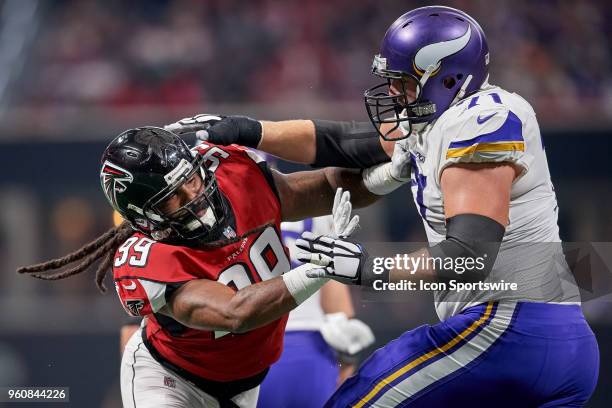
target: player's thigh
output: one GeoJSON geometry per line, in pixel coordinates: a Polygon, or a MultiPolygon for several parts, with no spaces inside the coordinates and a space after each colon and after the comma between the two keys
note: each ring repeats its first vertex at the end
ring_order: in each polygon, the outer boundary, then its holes
{"type": "Polygon", "coordinates": [[[408,332],[384,348],[361,368],[355,378],[363,382],[353,387],[342,387],[330,400],[329,407],[361,406],[380,407],[428,407],[437,406],[506,407],[529,406],[580,406],[588,399],[596,383],[599,357],[596,341],[578,306],[530,303],[505,303],[497,305],[481,317],[471,315],[467,321],[464,315],[482,311],[472,308],[436,326],[424,327],[408,332]],[[399,364],[389,358],[403,353],[411,356],[399,364]],[[415,349],[422,349],[421,345],[433,348],[414,354],[415,349]],[[472,320],[468,330],[462,328],[472,320]]]}
{"type": "MultiPolygon", "coordinates": [[[[448,355],[466,345],[494,315],[496,309],[493,303],[475,306],[445,321],[433,326],[425,325],[406,332],[371,355],[362,365],[354,376],[348,379],[334,394],[325,406],[337,408],[356,405],[357,407],[374,406],[399,406],[409,395],[419,392],[421,389],[412,389],[405,393],[401,388],[407,385],[411,386],[422,383],[424,389],[437,379],[462,369],[464,366],[448,355]],[[437,371],[442,364],[444,373],[437,371]],[[417,377],[425,381],[411,381],[417,377]],[[381,399],[386,401],[378,403],[381,399]]],[[[494,341],[494,336],[486,336],[488,341],[484,350],[494,341]]]]}
{"type": "Polygon", "coordinates": [[[122,358],[120,375],[122,400],[125,408],[139,408],[158,407],[162,408],[195,407],[217,407],[218,403],[211,397],[199,392],[191,385],[176,375],[170,372],[154,360],[143,343],[139,332],[136,332],[127,344],[122,358]]]}

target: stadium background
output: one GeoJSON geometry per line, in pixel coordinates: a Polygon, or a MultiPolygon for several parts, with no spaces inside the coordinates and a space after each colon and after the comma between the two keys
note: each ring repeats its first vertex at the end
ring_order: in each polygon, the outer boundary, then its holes
{"type": "MultiPolygon", "coordinates": [[[[0,385],[70,386],[72,406],[119,407],[118,378],[118,327],[127,320],[111,288],[104,297],[96,290],[91,273],[51,284],[15,274],[16,267],[67,253],[112,226],[111,213],[98,186],[98,161],[106,142],[123,129],[140,125],[160,125],[200,112],[247,114],[262,119],[317,118],[366,120],[361,92],[376,80],[368,74],[371,60],[387,26],[404,11],[427,3],[418,1],[345,0],[255,1],[63,1],[5,0],[0,2],[0,385]]],[[[466,10],[480,22],[488,36],[491,50],[491,82],[518,92],[535,106],[542,128],[550,166],[559,201],[562,238],[568,241],[612,242],[612,96],[611,4],[605,1],[480,1],[440,2],[466,10]]],[[[436,319],[430,296],[391,296],[388,302],[367,302],[354,290],[358,315],[373,326],[379,346],[405,330],[436,319]]],[[[408,189],[404,188],[362,212],[363,226],[358,238],[365,241],[419,241],[425,238],[408,189]]],[[[584,304],[587,316],[598,336],[601,353],[600,384],[589,406],[605,407],[612,398],[612,317],[609,300],[601,296],[584,304]]]]}

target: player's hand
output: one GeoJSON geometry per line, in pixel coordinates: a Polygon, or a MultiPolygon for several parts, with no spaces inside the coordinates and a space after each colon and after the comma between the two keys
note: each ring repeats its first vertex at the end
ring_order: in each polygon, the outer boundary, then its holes
{"type": "Polygon", "coordinates": [[[391,168],[390,175],[396,180],[402,183],[410,181],[411,177],[411,159],[410,152],[408,148],[408,141],[406,138],[395,143],[394,149],[391,161],[391,168]]]}
{"type": "Polygon", "coordinates": [[[335,195],[332,212],[333,230],[336,237],[343,238],[349,237],[359,226],[359,217],[357,214],[351,218],[352,206],[350,199],[350,191],[345,191],[341,188],[338,188],[335,195]]]}
{"type": "Polygon", "coordinates": [[[320,330],[322,336],[327,343],[338,352],[345,355],[352,356],[360,352],[374,343],[375,339],[373,332],[365,323],[357,319],[348,319],[345,313],[341,312],[338,313],[326,314],[324,323],[321,325],[320,330]]]}
{"type": "Polygon", "coordinates": [[[202,137],[202,132],[206,130],[216,123],[222,120],[224,117],[219,115],[209,114],[199,114],[192,117],[184,118],[176,122],[164,126],[165,130],[172,132],[178,135],[182,135],[186,134],[195,133],[198,138],[202,137]]]}
{"type": "Polygon", "coordinates": [[[394,150],[391,161],[368,168],[364,169],[362,173],[363,182],[366,188],[375,195],[386,195],[400,187],[404,184],[410,181],[411,175],[411,155],[408,146],[408,140],[404,139],[395,143],[394,150]]]}
{"type": "Polygon", "coordinates": [[[262,126],[260,122],[254,119],[244,116],[227,116],[215,122],[211,126],[196,132],[196,137],[202,141],[207,141],[214,144],[224,145],[237,144],[248,147],[257,148],[262,138],[262,126]]]}
{"type": "Polygon", "coordinates": [[[352,284],[359,285],[361,282],[361,276],[367,260],[367,253],[361,246],[352,242],[323,235],[318,236],[306,230],[295,243],[297,247],[303,251],[297,254],[297,259],[302,262],[318,265],[324,268],[313,269],[307,272],[307,276],[313,278],[330,278],[346,284],[352,284]]]}

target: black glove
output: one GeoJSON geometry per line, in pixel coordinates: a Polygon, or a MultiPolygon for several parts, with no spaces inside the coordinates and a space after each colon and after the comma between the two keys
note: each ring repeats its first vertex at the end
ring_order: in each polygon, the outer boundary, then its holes
{"type": "Polygon", "coordinates": [[[178,134],[195,133],[198,140],[207,141],[214,144],[224,145],[237,144],[248,147],[257,148],[262,136],[262,126],[260,122],[254,119],[244,116],[222,116],[202,114],[189,118],[183,119],[175,123],[166,126],[165,129],[178,134]]]}

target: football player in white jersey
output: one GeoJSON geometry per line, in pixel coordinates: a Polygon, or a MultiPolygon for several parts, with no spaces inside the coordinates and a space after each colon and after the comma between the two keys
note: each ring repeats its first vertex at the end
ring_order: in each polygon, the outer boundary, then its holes
{"type": "MultiPolygon", "coordinates": [[[[304,120],[269,122],[240,117],[200,118],[200,136],[216,143],[237,143],[256,147],[284,158],[318,166],[368,167],[375,162],[392,161],[363,171],[364,183],[373,193],[384,195],[410,180],[415,203],[431,245],[408,255],[408,259],[424,261],[409,270],[397,265],[390,270],[389,281],[417,280],[439,284],[434,296],[441,324],[417,327],[375,352],[327,403],[326,407],[538,406],[542,407],[583,406],[597,384],[599,353],[596,340],[582,313],[578,290],[562,254],[557,219],[557,204],[535,113],[527,101],[488,82],[489,51],[485,35],[479,24],[465,12],[447,7],[435,6],[415,9],[399,17],[386,32],[371,71],[386,82],[365,92],[366,107],[372,124],[304,120]],[[490,284],[507,282],[517,285],[493,291],[490,284]],[[470,289],[458,292],[450,283],[459,283],[470,289]],[[465,269],[465,259],[472,259],[472,266],[465,269]]],[[[342,240],[308,235],[296,245],[306,251],[300,259],[330,264],[330,249],[342,240]]]]}

